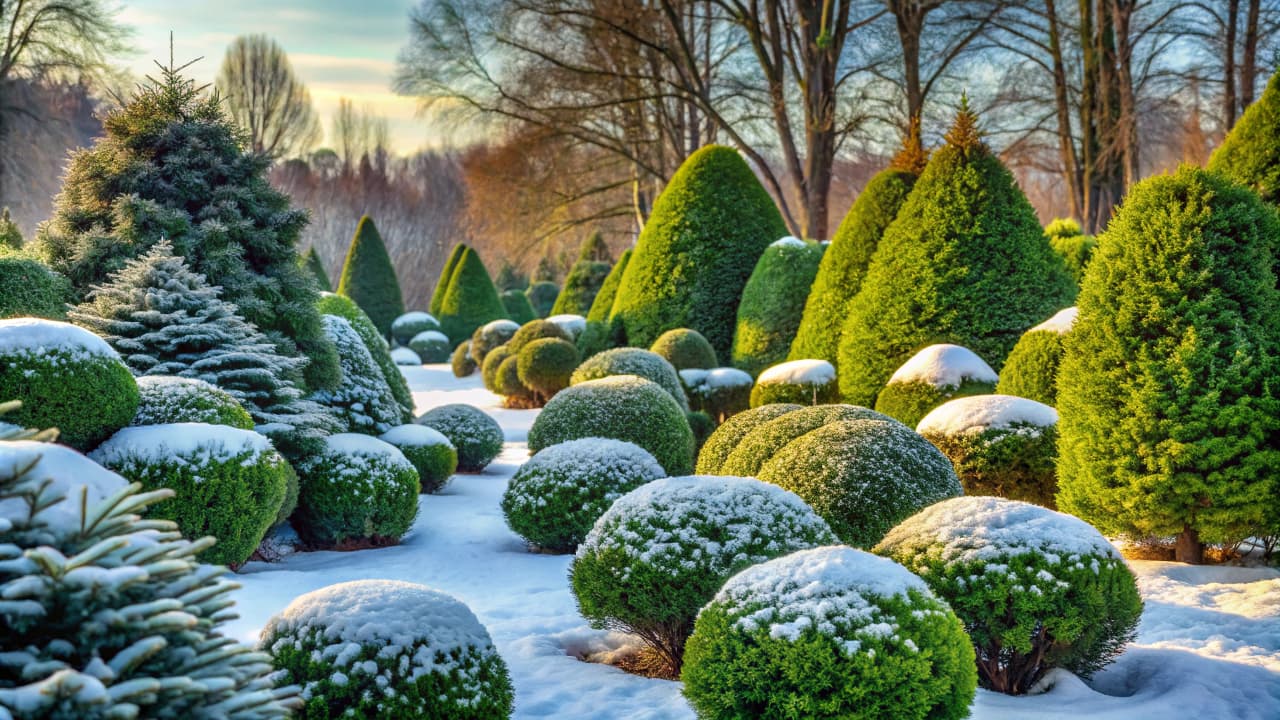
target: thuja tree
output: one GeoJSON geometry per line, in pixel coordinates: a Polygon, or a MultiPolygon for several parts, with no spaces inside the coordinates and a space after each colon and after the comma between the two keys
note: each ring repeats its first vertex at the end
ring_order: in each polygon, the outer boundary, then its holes
{"type": "Polygon", "coordinates": [[[491,321],[507,317],[507,312],[479,256],[473,249],[467,248],[457,263],[447,291],[442,299],[437,317],[441,323],[442,331],[449,338],[451,345],[455,346],[469,339],[476,329],[491,321]]]}
{"type": "Polygon", "coordinates": [[[448,289],[453,275],[462,256],[468,248],[467,244],[459,243],[453,247],[448,256],[434,287],[428,308],[429,313],[439,318],[441,305],[448,289]]]}
{"type": "Polygon", "coordinates": [[[1280,505],[1280,385],[1280,298],[1271,247],[1280,231],[1275,215],[1254,193],[1215,174],[1186,165],[1174,174],[1147,179],[1134,187],[1104,233],[1085,276],[1076,323],[1065,339],[1065,352],[1059,372],[1059,506],[1108,532],[1177,537],[1177,560],[1200,562],[1203,542],[1233,542],[1264,529],[1280,505]]]}
{"type": "Polygon", "coordinates": [[[359,222],[345,261],[337,292],[352,299],[367,315],[384,337],[389,337],[391,323],[405,311],[401,291],[392,262],[385,245],[371,218],[365,214],[359,222]]]}
{"type": "Polygon", "coordinates": [[[152,79],[121,107],[103,118],[104,136],[92,147],[73,153],[52,216],[37,237],[38,247],[52,267],[67,276],[81,296],[159,241],[168,237],[178,254],[188,259],[192,269],[224,289],[224,297],[236,305],[239,314],[266,333],[284,355],[309,359],[305,379],[317,388],[337,385],[339,373],[335,349],[325,337],[315,305],[317,290],[297,262],[296,241],[308,218],[305,211],[291,207],[288,197],[272,188],[266,176],[270,158],[246,152],[241,131],[230,121],[218,99],[179,74],[181,69],[165,68],[159,79],[152,79]]]}
{"type": "Polygon", "coordinates": [[[301,265],[315,278],[318,288],[324,292],[331,292],[333,288],[323,264],[314,246],[303,255],[300,261],[301,265]]]}
{"type": "Polygon", "coordinates": [[[1234,181],[1252,188],[1266,201],[1273,204],[1280,204],[1280,71],[1270,80],[1262,96],[1247,109],[1211,157],[1208,167],[1234,181]]]}

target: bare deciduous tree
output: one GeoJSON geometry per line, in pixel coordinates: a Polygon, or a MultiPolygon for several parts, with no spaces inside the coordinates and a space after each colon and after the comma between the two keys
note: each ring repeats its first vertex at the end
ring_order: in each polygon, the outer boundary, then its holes
{"type": "Polygon", "coordinates": [[[320,139],[321,129],[307,88],[296,76],[284,50],[276,41],[264,35],[256,34],[237,37],[228,48],[216,80],[216,87],[232,119],[247,132],[253,150],[275,157],[290,157],[308,152],[320,139]]]}

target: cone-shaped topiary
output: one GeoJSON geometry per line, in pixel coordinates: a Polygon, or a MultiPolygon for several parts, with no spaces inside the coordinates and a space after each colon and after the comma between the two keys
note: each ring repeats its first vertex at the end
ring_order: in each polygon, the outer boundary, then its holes
{"type": "Polygon", "coordinates": [[[1052,406],[1056,404],[1058,371],[1064,352],[1064,338],[1073,325],[1078,313],[1077,308],[1071,307],[1058,312],[1051,318],[1027,331],[1019,340],[1011,352],[1001,373],[996,388],[997,393],[1025,398],[1052,406]]]}
{"type": "Polygon", "coordinates": [[[236,306],[237,313],[264,332],[284,356],[308,359],[304,372],[311,388],[336,388],[340,375],[335,350],[325,337],[315,305],[317,288],[298,263],[297,240],[307,221],[307,211],[290,206],[290,198],[272,187],[267,176],[271,157],[246,151],[242,136],[215,93],[208,93],[174,69],[166,67],[158,80],[145,82],[134,96],[103,119],[104,135],[91,147],[73,153],[51,219],[43,224],[36,244],[51,266],[69,278],[80,297],[165,237],[193,269],[223,289],[223,298],[236,306]]]}
{"type": "Polygon", "coordinates": [[[613,264],[613,256],[601,232],[596,230],[584,241],[579,251],[577,261],[602,262],[608,264],[613,264]]]}
{"type": "Polygon", "coordinates": [[[623,275],[633,253],[633,249],[628,248],[622,254],[606,278],[589,311],[586,315],[587,324],[576,342],[581,356],[585,359],[605,350],[623,345],[626,338],[621,319],[617,318],[610,320],[618,289],[623,275]]]}
{"type": "Polygon", "coordinates": [[[702,332],[720,357],[729,358],[739,301],[749,276],[767,245],[786,234],[786,227],[773,201],[736,150],[721,146],[707,146],[694,153],[684,162],[656,200],[619,287],[612,314],[621,320],[628,342],[646,348],[665,330],[686,327],[702,332]]]}
{"type": "Polygon", "coordinates": [[[318,288],[323,292],[332,292],[333,288],[323,263],[318,254],[315,247],[311,246],[307,251],[300,259],[300,263],[306,270],[312,274],[316,281],[318,288]]]}
{"type": "Polygon", "coordinates": [[[1096,240],[1091,236],[1085,235],[1077,222],[1071,219],[1058,218],[1045,227],[1044,233],[1051,246],[1063,259],[1074,281],[1079,285],[1083,278],[1084,271],[1096,247],[1096,240]]]}
{"type": "Polygon", "coordinates": [[[573,314],[586,316],[591,308],[595,298],[612,270],[610,254],[601,234],[597,230],[583,243],[577,260],[566,277],[564,286],[551,310],[550,314],[573,314]]]}
{"type": "Polygon", "coordinates": [[[532,283],[525,294],[536,316],[540,318],[545,318],[551,315],[560,292],[560,287],[550,280],[539,280],[532,283]]]}
{"type": "Polygon", "coordinates": [[[353,300],[345,296],[323,292],[317,306],[323,314],[338,316],[348,321],[359,336],[372,358],[378,366],[396,401],[404,411],[403,421],[408,422],[413,418],[414,402],[408,384],[403,375],[398,369],[385,340],[371,320],[353,300]]]}
{"type": "Polygon", "coordinates": [[[367,314],[384,337],[390,337],[391,323],[405,311],[400,287],[387,249],[371,218],[366,214],[359,221],[343,267],[337,290],[338,294],[350,297],[367,314]]]}
{"type": "Polygon", "coordinates": [[[687,328],[677,328],[665,332],[650,346],[650,351],[660,355],[673,365],[677,371],[688,369],[708,369],[716,368],[718,364],[714,349],[702,334],[687,328]]]}
{"type": "Polygon", "coordinates": [[[625,271],[634,253],[633,248],[627,248],[614,264],[586,314],[588,322],[600,321],[607,322],[610,318],[625,271]]]}
{"type": "Polygon", "coordinates": [[[508,317],[518,324],[524,324],[536,319],[537,316],[524,290],[518,289],[510,289],[502,292],[500,298],[508,317]]]}
{"type": "Polygon", "coordinates": [[[1261,97],[1248,107],[1209,159],[1208,168],[1256,191],[1267,203],[1280,204],[1280,71],[1273,75],[1261,97]]]}
{"type": "Polygon", "coordinates": [[[24,244],[24,240],[18,227],[11,217],[9,207],[4,207],[0,212],[0,249],[20,250],[24,244]]]}
{"type": "Polygon", "coordinates": [[[448,256],[435,285],[428,307],[429,313],[439,318],[440,309],[444,296],[447,291],[453,275],[462,256],[468,248],[467,244],[459,243],[453,247],[448,256]]]}
{"type": "Polygon", "coordinates": [[[787,237],[772,243],[761,256],[744,289],[738,311],[732,350],[732,364],[754,376],[766,368],[785,361],[799,326],[809,292],[824,253],[822,245],[787,237]]]}
{"type": "Polygon", "coordinates": [[[343,377],[340,389],[335,391],[316,391],[309,398],[329,407],[351,433],[379,434],[407,420],[404,408],[397,403],[389,385],[359,336],[346,319],[332,315],[323,315],[322,322],[338,350],[343,377]]]}
{"type": "Polygon", "coordinates": [[[893,222],[929,158],[922,147],[917,120],[904,140],[904,146],[889,167],[876,174],[857,197],[842,221],[821,261],[805,305],[801,322],[787,358],[792,360],[809,359],[826,360],[838,368],[838,347],[849,304],[860,289],[873,255],[889,225],[893,222]]]}
{"type": "Polygon", "coordinates": [[[845,401],[869,406],[894,370],[923,345],[951,342],[971,349],[998,370],[1024,329],[1071,302],[1076,289],[1064,266],[1045,239],[1034,211],[1007,169],[980,139],[976,117],[964,104],[947,136],[947,144],[936,151],[876,250],[861,290],[850,303],[839,351],[839,385],[845,401]]]}
{"type": "Polygon", "coordinates": [[[66,315],[66,304],[72,297],[72,288],[66,279],[35,258],[15,253],[0,256],[0,318],[25,317],[37,317],[58,320],[64,319],[66,315]]]}
{"type": "Polygon", "coordinates": [[[1274,518],[1280,473],[1280,409],[1275,383],[1280,361],[1280,304],[1272,252],[1280,230],[1275,213],[1251,192],[1209,172],[1185,165],[1172,175],[1149,178],[1134,187],[1104,233],[1081,292],[1078,319],[1068,335],[1059,375],[1059,506],[1110,533],[1178,536],[1177,558],[1198,563],[1203,542],[1237,542],[1274,518]]]}
{"type": "Polygon", "coordinates": [[[478,254],[468,247],[458,262],[449,286],[442,299],[439,312],[434,314],[440,322],[442,330],[454,346],[468,340],[477,328],[491,321],[506,318],[507,313],[478,254]]]}

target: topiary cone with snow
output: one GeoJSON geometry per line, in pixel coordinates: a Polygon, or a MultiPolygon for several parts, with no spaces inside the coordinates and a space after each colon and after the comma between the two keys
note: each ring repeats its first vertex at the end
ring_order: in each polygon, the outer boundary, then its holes
{"type": "Polygon", "coordinates": [[[834,367],[828,362],[821,360],[794,360],[775,365],[761,372],[751,393],[750,402],[751,407],[780,403],[793,403],[809,405],[817,405],[835,402],[839,399],[839,388],[834,367]]]}
{"type": "MultiPolygon", "coordinates": [[[[358,335],[374,361],[402,411],[402,421],[408,422],[413,417],[414,401],[406,380],[398,369],[386,339],[377,329],[370,318],[350,298],[333,293],[322,293],[317,307],[324,315],[334,315],[347,320],[358,335]]],[[[420,365],[421,361],[412,364],[420,365]]]]}
{"type": "Polygon", "coordinates": [[[351,298],[370,318],[383,338],[389,337],[392,322],[404,312],[404,305],[400,288],[392,262],[385,245],[372,220],[368,215],[364,215],[359,221],[343,267],[337,290],[338,294],[351,298]]]}
{"type": "Polygon", "coordinates": [[[440,322],[442,331],[454,346],[467,340],[477,328],[491,321],[507,317],[506,311],[479,256],[474,250],[467,248],[459,258],[449,285],[442,298],[438,312],[433,312],[440,322]]]}
{"type": "Polygon", "coordinates": [[[951,344],[937,344],[923,348],[895,371],[877,397],[875,409],[911,427],[915,426],[931,410],[952,399],[974,395],[989,394],[995,389],[998,377],[988,364],[967,348],[951,344]]]}
{"type": "Polygon", "coordinates": [[[343,383],[338,391],[320,391],[312,394],[311,399],[332,409],[336,416],[344,422],[348,431],[369,434],[379,434],[403,422],[405,414],[403,408],[397,402],[385,378],[361,339],[348,321],[335,315],[324,315],[322,319],[326,333],[338,349],[343,383]]]}
{"type": "Polygon", "coordinates": [[[807,242],[788,236],[769,245],[759,259],[744,289],[738,310],[731,355],[731,364],[755,376],[766,368],[785,361],[796,335],[808,296],[824,252],[824,246],[813,242],[807,242]]]}
{"type": "Polygon", "coordinates": [[[996,386],[996,393],[1021,397],[1052,406],[1056,404],[1058,371],[1064,352],[1064,338],[1074,324],[1078,311],[1074,306],[1060,311],[1044,322],[1028,330],[1019,340],[1010,353],[996,386]]]}

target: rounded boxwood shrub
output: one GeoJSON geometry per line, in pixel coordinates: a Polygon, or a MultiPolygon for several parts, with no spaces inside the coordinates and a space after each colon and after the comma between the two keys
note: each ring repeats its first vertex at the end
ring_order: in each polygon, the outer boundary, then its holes
{"type": "Polygon", "coordinates": [[[993,495],[1054,508],[1057,489],[1056,465],[1057,455],[1057,413],[1052,407],[1027,399],[1003,395],[980,395],[952,400],[932,411],[918,424],[917,431],[950,458],[967,495],[993,495]]]}
{"type": "Polygon", "coordinates": [[[29,318],[0,320],[0,399],[21,401],[22,405],[7,416],[8,421],[22,426],[58,429],[63,443],[82,450],[90,449],[130,422],[136,413],[140,398],[135,379],[114,349],[103,340],[87,330],[62,322],[29,318]]]}
{"type": "Polygon", "coordinates": [[[409,424],[396,427],[381,435],[379,439],[399,449],[418,472],[421,493],[433,493],[444,487],[457,468],[458,462],[457,452],[452,443],[441,433],[425,425],[409,424]]]}
{"type": "Polygon", "coordinates": [[[906,719],[948,720],[968,717],[977,686],[974,654],[960,619],[923,581],[896,563],[850,547],[832,546],[803,550],[746,569],[731,578],[699,615],[687,647],[682,675],[684,692],[701,719],[726,720],[749,717],[857,720],[906,719]]]}
{"type": "Polygon", "coordinates": [[[516,357],[519,381],[535,394],[542,405],[561,390],[569,386],[572,373],[579,363],[578,351],[573,344],[556,338],[542,338],[531,342],[524,346],[516,357]]]}
{"type": "Polygon", "coordinates": [[[924,348],[915,354],[894,373],[877,397],[875,409],[913,428],[929,411],[954,398],[988,394],[994,391],[999,376],[981,358],[966,348],[951,344],[935,344],[924,348]]]}
{"type": "Polygon", "coordinates": [[[532,283],[525,292],[527,298],[537,317],[546,318],[550,315],[561,290],[553,281],[541,280],[532,283]]]}
{"type": "Polygon", "coordinates": [[[749,374],[736,368],[714,368],[709,370],[696,369],[680,370],[679,375],[692,409],[704,412],[716,423],[722,423],[730,417],[748,409],[750,405],[750,394],[755,382],[749,374]]]}
{"type": "Polygon", "coordinates": [[[390,355],[394,363],[398,366],[421,366],[423,363],[422,358],[414,351],[406,347],[398,347],[390,350],[390,355]]]}
{"type": "Polygon", "coordinates": [[[300,499],[292,522],[299,535],[308,545],[318,548],[350,548],[396,544],[404,533],[408,531],[417,515],[420,483],[416,469],[399,449],[374,437],[353,433],[342,433],[326,437],[322,448],[316,454],[300,460],[295,467],[300,479],[300,499]]]}
{"type": "Polygon", "coordinates": [[[576,343],[578,339],[584,331],[586,326],[586,320],[584,316],[576,314],[559,314],[548,316],[547,321],[561,328],[568,336],[570,342],[576,343]]]}
{"type": "Polygon", "coordinates": [[[506,357],[498,367],[495,377],[496,392],[504,396],[504,407],[516,409],[525,409],[538,407],[540,403],[537,394],[523,383],[519,376],[518,356],[506,357]]]}
{"type": "Polygon", "coordinates": [[[674,367],[666,360],[656,353],[638,348],[616,348],[599,353],[583,362],[572,374],[571,384],[575,385],[609,376],[630,375],[644,378],[657,384],[669,393],[683,411],[687,411],[689,407],[680,379],[674,367]]]}
{"type": "Polygon", "coordinates": [[[66,304],[72,299],[72,289],[68,280],[36,259],[16,254],[4,254],[0,251],[0,318],[25,317],[36,317],[60,320],[66,318],[66,304]]]}
{"type": "Polygon", "coordinates": [[[504,307],[509,318],[520,325],[536,320],[537,316],[524,291],[520,289],[508,289],[501,293],[500,300],[504,307]]]}
{"type": "Polygon", "coordinates": [[[892,526],[932,503],[964,493],[949,459],[918,434],[894,420],[859,419],[831,423],[804,435],[783,447],[761,469],[757,477],[797,493],[823,517],[846,545],[872,547],[892,526]]]}
{"type": "Polygon", "coordinates": [[[1060,311],[1048,320],[1028,330],[1013,348],[1000,375],[996,388],[997,393],[1025,398],[1049,405],[1055,405],[1057,397],[1057,373],[1065,351],[1064,338],[1073,325],[1078,313],[1077,308],[1071,307],[1060,311]]]}
{"type": "Polygon", "coordinates": [[[471,354],[471,341],[467,341],[459,345],[453,352],[450,359],[451,369],[455,377],[460,378],[469,376],[475,373],[477,369],[477,362],[471,354]]]}
{"type": "Polygon", "coordinates": [[[508,526],[532,546],[544,551],[573,552],[586,536],[596,521],[618,497],[648,482],[664,477],[665,473],[651,454],[633,443],[603,438],[584,438],[561,443],[541,450],[517,470],[502,498],[501,505],[508,526]]]}
{"type": "Polygon", "coordinates": [[[786,361],[800,324],[806,301],[826,246],[788,236],[774,242],[761,255],[744,289],[738,310],[731,354],[731,364],[754,375],[771,366],[786,361]]]}
{"type": "Polygon", "coordinates": [[[1119,553],[1098,531],[1080,519],[1030,504],[991,497],[959,497],[934,504],[890,531],[874,550],[916,572],[960,617],[976,651],[978,676],[983,687],[1011,694],[1024,694],[1051,668],[1064,668],[1085,678],[1115,659],[1134,637],[1142,606],[1135,579],[1119,553]]]}
{"type": "Polygon", "coordinates": [[[677,328],[665,332],[657,338],[649,349],[664,358],[678,371],[694,368],[709,369],[717,367],[718,363],[714,349],[702,334],[688,328],[677,328]]]}
{"type": "Polygon", "coordinates": [[[865,419],[888,420],[886,416],[867,408],[857,406],[836,404],[805,407],[786,414],[757,426],[741,438],[736,446],[724,460],[716,474],[749,476],[756,477],[763,466],[777,453],[793,441],[816,429],[836,422],[865,419]]]}
{"type": "Polygon", "coordinates": [[[573,342],[571,335],[559,325],[546,319],[537,319],[521,326],[506,344],[514,354],[519,352],[526,345],[534,340],[546,338],[556,338],[569,342],[573,342]]]}
{"type": "Polygon", "coordinates": [[[414,718],[424,720],[506,720],[513,710],[514,692],[505,664],[483,626],[465,604],[444,593],[417,584],[388,580],[360,580],[332,585],[299,596],[264,627],[258,649],[271,653],[280,684],[301,684],[304,704],[296,716],[301,720],[329,720],[333,718],[414,718]]]}
{"type": "Polygon", "coordinates": [[[509,342],[522,325],[510,319],[499,319],[486,324],[477,329],[470,339],[471,355],[477,365],[483,363],[485,355],[492,349],[509,342]]]}
{"type": "Polygon", "coordinates": [[[426,312],[418,311],[412,311],[395,318],[391,325],[391,335],[395,342],[402,346],[408,346],[411,339],[420,333],[430,331],[441,331],[441,326],[438,320],[432,315],[426,312]]]}
{"type": "Polygon", "coordinates": [[[569,574],[581,614],[596,628],[622,629],[638,636],[651,648],[657,662],[677,676],[682,662],[684,646],[699,611],[732,574],[757,563],[801,549],[832,543],[836,539],[827,524],[796,495],[750,478],[722,476],[686,476],[656,480],[631,491],[614,502],[599,519],[579,547],[569,574]]]}
{"type": "Polygon", "coordinates": [[[528,436],[529,450],[533,452],[569,440],[590,437],[611,438],[631,442],[651,452],[669,475],[686,474],[692,470],[694,454],[694,439],[684,412],[666,391],[651,381],[634,376],[612,376],[571,386],[553,397],[534,421],[528,436]]]}
{"type": "Polygon", "coordinates": [[[404,303],[395,270],[384,242],[373,221],[368,215],[363,215],[359,221],[344,263],[336,292],[353,300],[369,317],[384,338],[390,335],[392,322],[404,313],[404,303]]]}
{"type": "Polygon", "coordinates": [[[186,422],[123,428],[95,450],[89,457],[149,491],[168,487],[175,495],[154,505],[148,517],[173,520],[185,537],[195,539],[212,535],[218,542],[200,555],[203,561],[236,567],[244,563],[260,543],[267,530],[275,523],[286,495],[287,465],[266,437],[252,431],[218,425],[186,422]]]}
{"type": "Polygon", "coordinates": [[[749,409],[732,416],[718,427],[702,446],[698,454],[696,472],[702,475],[711,475],[720,474],[720,468],[731,453],[751,431],[763,424],[788,413],[801,409],[800,405],[779,403],[749,409]]]}
{"type": "Polygon", "coordinates": [[[757,378],[755,387],[751,390],[750,405],[756,407],[767,404],[788,403],[815,405],[837,402],[840,396],[834,367],[826,361],[807,359],[784,362],[767,369],[757,378]]]}
{"type": "Polygon", "coordinates": [[[464,404],[447,404],[432,409],[416,419],[414,423],[436,429],[451,442],[457,451],[458,458],[457,471],[465,473],[479,473],[501,452],[504,440],[502,429],[495,420],[475,407],[464,404]]]}
{"type": "Polygon", "coordinates": [[[412,350],[419,355],[423,363],[441,363],[450,361],[451,347],[448,337],[441,332],[432,330],[419,333],[412,337],[407,345],[412,350]]]}
{"type": "Polygon", "coordinates": [[[203,423],[228,426],[244,430],[254,430],[255,423],[245,408],[231,395],[218,387],[199,379],[171,376],[155,375],[136,378],[140,399],[137,411],[131,423],[135,426],[177,423],[203,423]]]}
{"type": "Polygon", "coordinates": [[[485,359],[481,365],[481,374],[484,387],[494,393],[501,394],[498,382],[498,372],[504,361],[515,356],[509,345],[501,345],[486,353],[485,359]]]}
{"type": "Polygon", "coordinates": [[[455,346],[470,338],[477,328],[494,320],[507,317],[507,312],[479,256],[474,249],[468,248],[461,255],[442,299],[437,317],[441,325],[440,331],[444,333],[455,346]]]}

